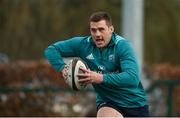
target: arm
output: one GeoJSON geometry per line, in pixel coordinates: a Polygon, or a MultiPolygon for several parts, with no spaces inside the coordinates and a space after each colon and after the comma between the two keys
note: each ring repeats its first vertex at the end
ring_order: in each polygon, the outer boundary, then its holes
{"type": "Polygon", "coordinates": [[[137,62],[135,55],[135,53],[133,49],[131,44],[127,41],[122,41],[124,42],[118,43],[117,52],[118,52],[117,54],[119,57],[119,61],[118,59],[120,65],[119,65],[121,69],[120,69],[122,72],[115,74],[104,74],[103,77],[103,83],[109,85],[111,85],[117,87],[131,87],[138,86],[139,82],[139,70],[137,62]]]}
{"type": "Polygon", "coordinates": [[[45,56],[49,62],[57,72],[61,72],[63,69],[65,65],[65,62],[64,62],[62,57],[73,57],[77,56],[78,58],[79,51],[79,47],[81,44],[80,45],[82,38],[83,37],[76,37],[68,40],[62,41],[60,41],[58,42],[49,46],[49,47],[45,49],[45,53],[44,51],[45,56]]]}
{"type": "Polygon", "coordinates": [[[120,68],[118,69],[122,71],[123,72],[112,74],[102,74],[95,72],[94,72],[90,70],[82,69],[85,73],[83,74],[79,74],[76,76],[80,76],[85,78],[78,81],[80,82],[86,85],[86,84],[90,84],[92,83],[96,84],[100,84],[102,83],[109,86],[109,85],[115,87],[131,87],[138,86],[139,82],[139,73],[138,64],[137,64],[135,55],[131,45],[126,41],[125,41],[120,44],[119,43],[117,50],[117,54],[119,59],[117,63],[121,64],[119,66],[120,68]]]}

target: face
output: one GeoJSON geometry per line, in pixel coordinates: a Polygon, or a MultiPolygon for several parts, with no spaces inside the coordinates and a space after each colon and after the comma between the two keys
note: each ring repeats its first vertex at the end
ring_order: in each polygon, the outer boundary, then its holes
{"type": "Polygon", "coordinates": [[[107,25],[105,20],[100,20],[102,21],[94,22],[90,22],[90,29],[91,35],[96,46],[101,49],[105,48],[107,46],[111,39],[113,31],[114,31],[114,29],[112,25],[111,26],[107,25]]]}

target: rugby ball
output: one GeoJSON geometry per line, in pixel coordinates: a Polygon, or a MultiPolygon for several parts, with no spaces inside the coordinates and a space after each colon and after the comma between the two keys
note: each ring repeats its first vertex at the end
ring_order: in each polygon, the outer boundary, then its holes
{"type": "Polygon", "coordinates": [[[70,66],[67,68],[69,68],[68,73],[68,77],[67,81],[68,79],[68,84],[70,87],[71,88],[74,90],[78,91],[83,89],[87,87],[86,86],[80,85],[78,81],[80,79],[84,79],[82,78],[77,77],[78,72],[79,73],[83,73],[83,72],[80,68],[88,69],[88,67],[86,63],[82,60],[79,58],[75,58],[71,60],[70,60],[68,64],[66,65],[70,66]]]}

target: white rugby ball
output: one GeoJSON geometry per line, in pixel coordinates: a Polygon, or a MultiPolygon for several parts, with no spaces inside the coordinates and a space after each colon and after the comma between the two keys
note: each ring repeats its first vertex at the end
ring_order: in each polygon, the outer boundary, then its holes
{"type": "Polygon", "coordinates": [[[68,75],[68,85],[74,90],[78,90],[76,91],[84,89],[86,86],[83,86],[79,84],[78,80],[81,79],[83,79],[78,77],[77,76],[78,73],[83,73],[83,71],[79,69],[81,68],[79,67],[86,69],[88,69],[87,65],[84,63],[86,62],[84,62],[79,58],[75,58],[71,60],[70,60],[68,64],[69,68],[68,75]]]}

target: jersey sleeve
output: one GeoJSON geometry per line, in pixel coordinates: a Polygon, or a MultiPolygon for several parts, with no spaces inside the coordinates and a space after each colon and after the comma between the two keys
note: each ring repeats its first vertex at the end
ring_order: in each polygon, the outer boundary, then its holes
{"type": "Polygon", "coordinates": [[[121,71],[120,73],[108,74],[104,74],[103,79],[103,83],[106,84],[111,85],[115,87],[131,87],[138,86],[139,82],[139,69],[135,54],[135,53],[132,47],[132,43],[131,45],[130,42],[126,41],[121,41],[123,42],[118,43],[116,51],[118,53],[116,53],[118,57],[119,65],[121,71]]]}
{"type": "Polygon", "coordinates": [[[62,57],[76,57],[74,56],[78,57],[79,55],[77,54],[79,54],[82,37],[74,37],[76,38],[72,38],[64,41],[60,41],[53,44],[49,46],[45,49],[44,54],[48,61],[57,72],[61,72],[63,69],[65,65],[65,63],[62,57]]]}

